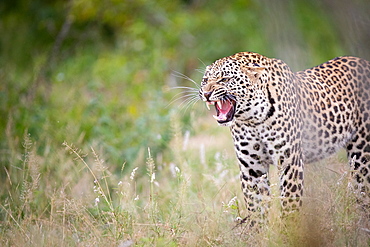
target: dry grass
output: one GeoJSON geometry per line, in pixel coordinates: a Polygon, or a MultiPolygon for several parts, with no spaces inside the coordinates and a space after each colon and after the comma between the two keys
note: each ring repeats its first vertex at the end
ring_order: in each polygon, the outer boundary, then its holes
{"type": "MultiPolygon", "coordinates": [[[[202,134],[182,134],[178,123],[174,121],[173,128],[174,136],[169,157],[151,157],[149,148],[145,153],[146,159],[145,163],[137,162],[138,166],[129,168],[122,167],[122,175],[112,174],[109,166],[99,154],[105,151],[96,151],[94,147],[86,150],[81,150],[66,142],[53,159],[37,156],[31,138],[26,135],[24,143],[23,168],[9,170],[1,207],[2,220],[1,225],[0,240],[1,246],[179,246],[243,246],[247,243],[251,246],[369,246],[369,220],[363,212],[357,208],[354,195],[348,185],[350,180],[345,158],[342,153],[323,162],[306,166],[306,188],[303,208],[300,214],[294,214],[286,220],[281,220],[278,199],[274,197],[268,222],[259,233],[252,233],[245,229],[236,227],[235,219],[246,215],[239,186],[238,171],[231,140],[227,129],[212,126],[208,119],[204,119],[198,123],[202,134]],[[60,168],[55,171],[45,166],[51,162],[60,168]]],[[[277,182],[273,167],[271,174],[273,184],[277,182]]]]}

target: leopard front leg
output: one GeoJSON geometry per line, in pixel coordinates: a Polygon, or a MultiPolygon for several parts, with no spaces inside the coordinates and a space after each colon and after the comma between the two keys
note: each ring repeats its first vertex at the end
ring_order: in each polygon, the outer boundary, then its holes
{"type": "Polygon", "coordinates": [[[254,226],[257,222],[262,223],[266,218],[270,202],[270,188],[267,173],[261,166],[256,166],[252,168],[243,166],[240,166],[240,177],[242,189],[244,195],[244,199],[249,215],[242,221],[249,222],[250,226],[254,226]],[[258,174],[263,174],[259,176],[255,176],[258,174]],[[258,173],[259,170],[262,173],[258,173]]]}
{"type": "Polygon", "coordinates": [[[268,136],[266,140],[262,140],[251,130],[245,132],[243,137],[234,133],[233,136],[240,169],[240,176],[242,188],[247,209],[249,212],[248,220],[249,218],[252,225],[257,222],[263,222],[267,217],[267,213],[270,206],[271,198],[269,176],[269,165],[276,165],[279,171],[281,204],[284,215],[297,209],[302,205],[303,185],[303,166],[301,146],[299,138],[292,138],[289,143],[287,139],[268,136]]]}
{"type": "Polygon", "coordinates": [[[243,166],[240,170],[240,176],[243,193],[245,197],[244,199],[248,210],[252,212],[259,212],[262,216],[266,211],[268,205],[263,202],[270,196],[270,192],[269,183],[266,170],[265,171],[263,166],[255,166],[252,168],[243,166]]]}
{"type": "Polygon", "coordinates": [[[281,159],[279,163],[280,192],[281,200],[281,205],[283,209],[283,215],[288,214],[298,209],[302,204],[303,189],[304,175],[304,166],[302,156],[299,152],[298,154],[293,156],[291,159],[285,160],[281,159]]]}
{"type": "Polygon", "coordinates": [[[300,138],[300,134],[297,127],[296,131],[288,136],[284,134],[280,133],[273,137],[269,136],[267,139],[267,148],[274,165],[278,168],[280,195],[280,201],[282,208],[283,215],[287,215],[291,212],[296,211],[302,204],[304,173],[304,169],[302,148],[302,142],[300,138]],[[281,138],[283,136],[286,138],[281,138]]]}
{"type": "Polygon", "coordinates": [[[270,202],[270,184],[268,178],[268,173],[270,162],[266,154],[266,150],[258,140],[256,140],[251,142],[241,141],[236,148],[236,152],[239,163],[241,184],[245,202],[249,215],[243,220],[252,226],[259,222],[263,222],[266,217],[270,202]]]}

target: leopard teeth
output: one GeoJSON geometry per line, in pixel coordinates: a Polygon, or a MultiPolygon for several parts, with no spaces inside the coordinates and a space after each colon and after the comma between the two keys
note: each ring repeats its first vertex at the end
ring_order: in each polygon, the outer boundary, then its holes
{"type": "Polygon", "coordinates": [[[213,115],[213,118],[217,120],[219,120],[217,116],[215,115],[213,115]]]}
{"type": "Polygon", "coordinates": [[[222,109],[222,104],[220,100],[216,102],[218,103],[217,104],[220,109],[222,109]]]}
{"type": "Polygon", "coordinates": [[[206,102],[206,106],[209,111],[210,109],[209,104],[210,103],[206,102]]]}

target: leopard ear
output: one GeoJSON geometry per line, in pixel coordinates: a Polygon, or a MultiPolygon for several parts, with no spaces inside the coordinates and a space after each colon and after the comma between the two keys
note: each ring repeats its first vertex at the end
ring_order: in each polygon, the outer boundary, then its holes
{"type": "Polygon", "coordinates": [[[251,64],[243,65],[241,66],[241,70],[247,75],[252,82],[256,82],[260,77],[266,68],[267,67],[261,66],[260,65],[253,63],[249,63],[251,64]]]}

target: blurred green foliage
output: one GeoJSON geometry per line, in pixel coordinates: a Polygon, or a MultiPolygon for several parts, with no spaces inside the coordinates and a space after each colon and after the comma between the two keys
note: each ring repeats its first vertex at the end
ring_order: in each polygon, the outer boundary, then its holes
{"type": "Polygon", "coordinates": [[[0,51],[0,93],[1,163],[9,169],[14,163],[14,154],[22,148],[22,136],[27,132],[36,140],[39,154],[53,153],[47,150],[60,149],[64,140],[83,145],[97,145],[103,148],[107,160],[118,167],[123,163],[130,165],[137,159],[139,151],[150,146],[154,156],[165,152],[173,135],[171,131],[171,118],[179,118],[186,128],[192,128],[190,114],[180,113],[181,109],[175,104],[169,104],[175,92],[167,89],[177,85],[195,87],[191,82],[171,76],[173,71],[177,71],[199,81],[201,74],[195,69],[202,69],[216,59],[241,51],[254,51],[269,56],[281,55],[288,60],[296,50],[290,50],[289,32],[300,37],[297,44],[305,56],[291,66],[301,69],[307,65],[313,66],[330,58],[348,53],[350,49],[340,42],[341,33],[332,16],[329,8],[318,1],[292,1],[281,6],[282,13],[273,13],[277,1],[236,0],[227,2],[223,1],[193,0],[184,1],[112,0],[54,0],[21,0],[15,1],[3,0],[0,9],[1,22],[0,51]],[[289,17],[286,24],[274,16],[289,17]],[[281,39],[281,33],[289,39],[281,39]],[[287,27],[297,28],[290,31],[287,27]]]}
{"type": "MultiPolygon", "coordinates": [[[[285,60],[295,71],[313,66],[339,55],[355,55],[370,59],[368,17],[370,5],[368,0],[348,1],[344,0],[284,1],[258,0],[2,0],[0,5],[0,178],[2,182],[0,188],[0,241],[4,246],[49,245],[55,246],[92,245],[130,245],[131,240],[143,245],[223,245],[244,246],[243,238],[235,238],[235,233],[228,228],[232,221],[217,205],[230,200],[239,189],[235,158],[225,153],[233,153],[232,140],[224,138],[227,130],[205,120],[206,111],[203,104],[187,105],[188,93],[174,87],[197,87],[192,82],[174,74],[184,74],[199,83],[204,68],[216,59],[242,51],[252,51],[285,60]],[[93,207],[94,199],[104,199],[96,189],[99,182],[110,199],[93,207]],[[147,160],[149,148],[153,156],[147,160]],[[228,238],[221,239],[226,230],[228,238]]],[[[342,194],[328,196],[325,191],[321,197],[335,201],[326,208],[318,206],[320,215],[315,208],[315,216],[330,227],[320,233],[328,239],[343,243],[358,236],[359,226],[351,226],[356,220],[326,222],[326,217],[343,205],[343,215],[357,216],[346,203],[336,204],[335,198],[351,198],[342,194]],[[342,230],[348,235],[343,238],[331,237],[343,235],[342,230]]],[[[273,235],[253,236],[257,239],[269,239],[274,246],[287,241],[284,234],[277,238],[273,235]]],[[[242,215],[237,204],[227,206],[234,216],[242,215]]],[[[306,230],[290,235],[294,238],[308,233],[317,238],[316,231],[306,230]]],[[[317,171],[311,176],[317,184],[317,171]]],[[[323,229],[314,221],[314,229],[323,229]]],[[[325,173],[321,178],[326,181],[328,177],[325,173]]],[[[320,189],[328,187],[318,183],[320,189]]]]}

